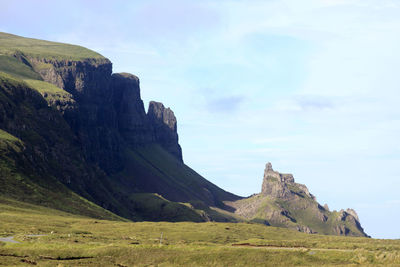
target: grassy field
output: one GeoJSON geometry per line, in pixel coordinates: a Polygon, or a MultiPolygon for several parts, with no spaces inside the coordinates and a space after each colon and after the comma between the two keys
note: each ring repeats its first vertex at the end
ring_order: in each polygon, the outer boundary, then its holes
{"type": "Polygon", "coordinates": [[[99,220],[82,217],[42,207],[15,202],[0,201],[0,237],[12,236],[21,243],[8,243],[0,242],[0,266],[27,266],[34,264],[41,266],[320,266],[350,266],[363,265],[400,266],[400,240],[377,240],[364,238],[310,235],[282,228],[269,227],[257,224],[241,223],[204,223],[128,222],[99,220]]]}

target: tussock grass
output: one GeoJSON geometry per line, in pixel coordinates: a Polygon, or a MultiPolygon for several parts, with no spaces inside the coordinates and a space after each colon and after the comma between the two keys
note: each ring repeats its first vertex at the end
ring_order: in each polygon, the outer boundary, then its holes
{"type": "Polygon", "coordinates": [[[400,240],[378,240],[366,238],[316,235],[310,235],[286,229],[247,223],[204,223],[182,222],[177,223],[157,222],[124,222],[90,219],[29,204],[4,202],[0,206],[0,236],[13,236],[22,243],[18,244],[4,243],[0,246],[0,262],[5,265],[26,265],[28,260],[42,266],[56,266],[60,264],[67,266],[81,265],[86,266],[155,266],[321,266],[335,266],[378,265],[393,266],[400,265],[400,240]],[[27,234],[43,234],[47,236],[28,237],[27,234]]]}

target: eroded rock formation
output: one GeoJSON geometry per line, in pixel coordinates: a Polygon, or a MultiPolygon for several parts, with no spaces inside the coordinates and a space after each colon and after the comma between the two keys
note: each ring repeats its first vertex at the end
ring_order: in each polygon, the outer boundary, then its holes
{"type": "Polygon", "coordinates": [[[307,233],[317,233],[341,235],[366,236],[360,224],[359,219],[355,211],[351,209],[343,210],[339,212],[330,212],[327,206],[323,207],[317,202],[315,197],[311,194],[306,186],[302,184],[296,183],[292,174],[284,174],[273,170],[271,163],[267,163],[265,168],[262,186],[261,193],[253,195],[245,199],[232,202],[227,202],[227,204],[234,208],[237,215],[242,216],[248,220],[252,220],[258,222],[263,222],[268,225],[289,227],[307,233]]]}
{"type": "Polygon", "coordinates": [[[159,102],[151,101],[149,104],[148,113],[148,117],[153,129],[156,142],[160,143],[166,150],[172,154],[177,158],[182,161],[182,151],[180,146],[178,142],[177,125],[177,121],[175,116],[173,112],[170,108],[165,108],[163,104],[159,102]]]}

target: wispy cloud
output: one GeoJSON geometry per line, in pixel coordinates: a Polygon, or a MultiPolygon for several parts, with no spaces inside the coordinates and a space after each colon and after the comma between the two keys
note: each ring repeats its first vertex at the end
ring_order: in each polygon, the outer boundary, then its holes
{"type": "Polygon", "coordinates": [[[235,112],[239,109],[241,104],[244,102],[245,98],[244,96],[228,96],[224,97],[221,97],[216,99],[212,99],[208,101],[207,105],[207,109],[211,112],[217,112],[230,113],[235,112]]]}
{"type": "Polygon", "coordinates": [[[313,112],[317,112],[326,110],[330,110],[335,108],[335,104],[333,99],[325,96],[307,95],[299,95],[293,97],[289,99],[285,99],[277,102],[275,108],[280,111],[293,111],[297,112],[302,111],[313,112]]]}

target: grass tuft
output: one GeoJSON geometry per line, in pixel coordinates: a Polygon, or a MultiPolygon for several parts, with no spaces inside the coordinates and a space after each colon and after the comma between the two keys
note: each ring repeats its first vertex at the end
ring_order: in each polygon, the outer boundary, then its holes
{"type": "Polygon", "coordinates": [[[36,263],[40,266],[57,266],[57,264],[72,266],[80,265],[87,266],[233,266],[343,266],[365,265],[398,266],[400,262],[400,240],[378,240],[369,238],[310,235],[287,229],[248,223],[220,223],[210,222],[204,223],[182,222],[178,223],[158,222],[121,222],[86,218],[33,205],[0,201],[0,236],[13,236],[21,244],[4,243],[0,242],[0,262],[5,265],[19,265],[23,259],[36,263]],[[28,236],[34,234],[43,236],[28,236]]]}

